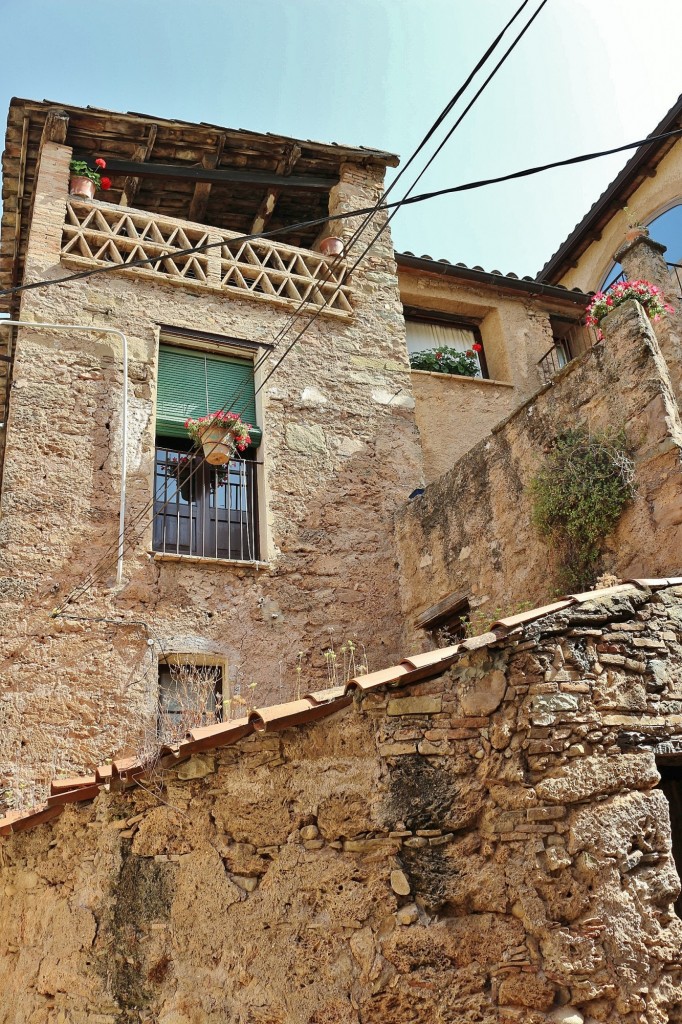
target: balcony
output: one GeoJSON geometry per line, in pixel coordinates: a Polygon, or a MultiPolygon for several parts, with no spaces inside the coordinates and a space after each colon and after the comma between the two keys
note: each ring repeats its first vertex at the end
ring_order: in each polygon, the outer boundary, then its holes
{"type": "Polygon", "coordinates": [[[269,240],[240,241],[236,233],[100,202],[70,197],[67,202],[60,257],[64,264],[78,268],[119,265],[122,273],[195,289],[261,301],[294,310],[304,301],[307,310],[334,317],[348,318],[352,313],[349,273],[346,263],[312,251],[269,240]],[[183,254],[183,250],[211,244],[210,249],[195,254],[183,254]],[[134,267],[125,265],[149,258],[150,264],[134,267]]]}
{"type": "Polygon", "coordinates": [[[222,467],[209,466],[200,455],[160,446],[156,451],[153,539],[153,551],[165,556],[181,556],[205,559],[256,562],[259,558],[257,491],[258,462],[237,457],[222,467]]]}

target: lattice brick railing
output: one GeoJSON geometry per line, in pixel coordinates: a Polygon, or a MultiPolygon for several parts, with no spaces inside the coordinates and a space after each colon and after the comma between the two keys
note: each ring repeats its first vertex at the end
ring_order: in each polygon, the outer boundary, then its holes
{"type": "Polygon", "coordinates": [[[270,240],[239,242],[237,234],[143,212],[72,198],[67,203],[61,253],[63,262],[87,266],[120,264],[124,272],[196,287],[217,290],[295,308],[305,299],[307,309],[345,316],[352,312],[347,267],[337,260],[331,272],[333,258],[270,240]],[[222,243],[206,251],[190,255],[178,255],[182,250],[213,242],[222,243]],[[126,264],[148,257],[154,261],[142,266],[125,269],[126,264]]]}

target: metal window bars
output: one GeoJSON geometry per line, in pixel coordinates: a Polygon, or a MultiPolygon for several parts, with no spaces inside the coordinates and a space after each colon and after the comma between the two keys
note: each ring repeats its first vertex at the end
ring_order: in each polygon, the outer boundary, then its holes
{"type": "Polygon", "coordinates": [[[231,459],[226,465],[217,467],[209,465],[200,454],[177,450],[162,446],[156,448],[153,542],[154,551],[166,554],[186,555],[203,558],[254,562],[259,560],[257,485],[258,462],[240,457],[231,459]]]}

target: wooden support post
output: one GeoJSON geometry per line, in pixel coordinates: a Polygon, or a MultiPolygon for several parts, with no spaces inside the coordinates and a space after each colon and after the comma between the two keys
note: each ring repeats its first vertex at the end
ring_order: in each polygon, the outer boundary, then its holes
{"type": "MultiPolygon", "coordinates": [[[[136,147],[133,153],[133,161],[138,162],[144,162],[149,160],[156,138],[158,128],[156,124],[151,124],[146,140],[136,147]]],[[[131,206],[133,203],[140,184],[140,176],[130,175],[126,177],[118,206],[131,206]]]]}
{"type": "MultiPolygon", "coordinates": [[[[253,234],[262,232],[271,219],[275,209],[277,201],[282,191],[281,187],[270,185],[260,205],[249,232],[253,234]]],[[[294,144],[277,164],[276,173],[288,177],[301,154],[300,146],[294,144]]]]}
{"type": "MultiPolygon", "coordinates": [[[[209,199],[212,186],[210,182],[196,182],[188,216],[189,221],[201,222],[204,218],[209,199]]],[[[215,169],[219,165],[226,139],[224,134],[219,137],[218,145],[215,152],[203,155],[201,166],[205,169],[215,169]]]]}

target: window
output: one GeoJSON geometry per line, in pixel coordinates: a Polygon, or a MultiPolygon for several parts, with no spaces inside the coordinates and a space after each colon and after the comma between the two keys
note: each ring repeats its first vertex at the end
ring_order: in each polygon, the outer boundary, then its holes
{"type": "Polygon", "coordinates": [[[419,616],[415,622],[416,628],[421,628],[428,632],[438,648],[452,645],[466,639],[469,625],[470,605],[467,596],[461,593],[455,593],[449,595],[437,604],[428,609],[419,616]]]}
{"type": "MultiPolygon", "coordinates": [[[[473,351],[472,347],[475,343],[482,344],[480,331],[477,322],[456,318],[438,311],[419,310],[415,307],[404,307],[407,346],[409,355],[414,353],[446,346],[454,349],[459,352],[473,351]]],[[[473,353],[480,369],[477,376],[488,377],[487,367],[484,352],[473,353]]]]}
{"type": "MultiPolygon", "coordinates": [[[[652,220],[646,225],[652,238],[666,246],[667,250],[665,257],[669,265],[680,265],[682,261],[682,206],[679,202],[652,220]]],[[[613,263],[600,284],[598,290],[605,290],[618,280],[624,276],[623,267],[618,263],[613,263]]]]}
{"type": "Polygon", "coordinates": [[[218,723],[223,720],[223,673],[222,666],[187,663],[159,664],[158,693],[158,735],[162,743],[176,743],[182,740],[190,729],[218,723]]]}
{"type": "Polygon", "coordinates": [[[253,444],[246,452],[238,453],[224,466],[210,466],[188,437],[184,424],[188,417],[199,417],[222,408],[232,408],[251,424],[257,422],[252,360],[189,349],[160,345],[157,396],[155,487],[155,513],[153,531],[153,548],[160,553],[216,559],[255,561],[259,558],[256,451],[262,432],[255,428],[251,433],[253,444]]]}

